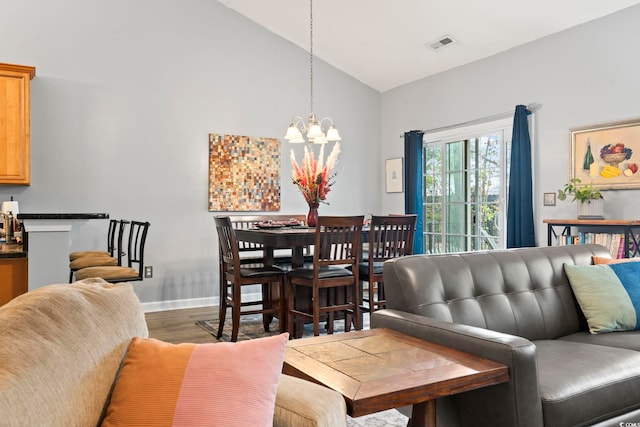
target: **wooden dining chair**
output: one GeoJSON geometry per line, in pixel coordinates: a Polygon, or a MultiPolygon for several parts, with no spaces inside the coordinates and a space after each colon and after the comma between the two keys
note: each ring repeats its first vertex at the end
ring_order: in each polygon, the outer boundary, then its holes
{"type": "Polygon", "coordinates": [[[369,305],[361,305],[362,310],[367,310],[370,314],[374,311],[384,307],[386,302],[384,294],[383,271],[383,265],[386,260],[402,256],[413,254],[413,244],[416,227],[417,215],[391,215],[389,216],[372,216],[368,235],[367,254],[367,259],[363,259],[359,264],[359,278],[361,285],[367,282],[368,288],[366,295],[362,287],[362,300],[369,305]]]}
{"type": "Polygon", "coordinates": [[[328,332],[333,333],[333,321],[335,312],[344,312],[345,320],[345,331],[349,331],[352,315],[356,330],[361,330],[359,295],[359,271],[357,267],[360,260],[363,216],[320,216],[316,227],[313,260],[313,265],[294,269],[287,273],[287,303],[289,336],[294,337],[294,328],[296,318],[309,319],[313,322],[314,335],[319,336],[320,317],[326,315],[328,332]],[[299,308],[308,304],[295,304],[299,287],[311,288],[311,301],[310,312],[299,308]],[[325,290],[321,301],[321,290],[325,290]]]}
{"type": "Polygon", "coordinates": [[[217,333],[218,340],[222,335],[226,316],[227,307],[231,309],[232,327],[231,341],[236,342],[239,329],[241,315],[262,314],[264,328],[268,333],[271,316],[279,317],[280,332],[284,332],[286,325],[284,295],[284,282],[285,274],[283,270],[275,266],[266,266],[262,264],[242,264],[240,254],[239,245],[230,216],[218,216],[214,218],[218,237],[223,268],[221,270],[219,293],[219,325],[217,333]],[[261,285],[261,300],[242,301],[242,288],[248,285],[261,285]],[[273,295],[271,284],[277,284],[278,295],[273,295]],[[257,308],[243,310],[243,307],[256,306],[257,308]]]}
{"type": "Polygon", "coordinates": [[[150,222],[131,221],[126,253],[127,261],[126,265],[122,265],[122,258],[125,254],[122,251],[118,253],[118,265],[114,266],[100,266],[83,268],[75,272],[75,276],[76,280],[98,277],[113,283],[119,282],[142,281],[144,277],[144,254],[148,230],[150,226],[150,222]]]}
{"type": "Polygon", "coordinates": [[[119,220],[111,219],[109,225],[107,251],[82,251],[72,252],[69,256],[70,261],[69,266],[70,273],[69,276],[69,283],[73,282],[75,272],[81,269],[90,267],[111,266],[120,266],[122,262],[123,246],[123,237],[126,226],[131,221],[123,220],[119,220]]]}

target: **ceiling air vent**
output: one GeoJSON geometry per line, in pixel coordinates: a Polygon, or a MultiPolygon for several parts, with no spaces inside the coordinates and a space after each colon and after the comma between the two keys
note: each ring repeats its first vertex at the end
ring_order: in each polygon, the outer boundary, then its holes
{"type": "Polygon", "coordinates": [[[455,41],[452,37],[448,36],[443,36],[438,40],[430,44],[431,49],[437,50],[441,48],[452,44],[456,42],[455,41]]]}

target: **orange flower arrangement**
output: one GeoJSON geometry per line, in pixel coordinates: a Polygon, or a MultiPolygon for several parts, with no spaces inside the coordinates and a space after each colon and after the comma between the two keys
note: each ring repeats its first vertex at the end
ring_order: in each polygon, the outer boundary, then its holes
{"type": "Polygon", "coordinates": [[[340,146],[337,141],[325,163],[323,162],[324,156],[324,148],[325,144],[322,144],[318,160],[315,159],[313,151],[311,151],[305,146],[304,158],[302,160],[302,167],[296,162],[294,151],[291,149],[292,179],[293,183],[298,187],[309,205],[317,204],[325,200],[335,180],[337,173],[333,171],[338,161],[338,156],[340,152],[340,146]]]}

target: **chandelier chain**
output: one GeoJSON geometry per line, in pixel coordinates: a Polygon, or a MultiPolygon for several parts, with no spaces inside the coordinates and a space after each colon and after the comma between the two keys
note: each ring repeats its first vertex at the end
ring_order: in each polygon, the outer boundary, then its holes
{"type": "Polygon", "coordinates": [[[313,0],[310,0],[310,51],[309,49],[310,55],[310,112],[313,112],[313,82],[314,84],[313,77],[314,77],[313,72],[313,0]]]}
{"type": "Polygon", "coordinates": [[[309,0],[309,65],[310,69],[309,76],[309,101],[310,107],[307,121],[301,116],[296,115],[292,119],[290,124],[287,128],[285,139],[292,143],[300,143],[305,142],[305,138],[302,133],[306,133],[306,141],[315,144],[325,144],[328,142],[340,142],[341,138],[330,117],[325,117],[318,119],[314,111],[314,57],[313,34],[313,0],[309,0]]]}

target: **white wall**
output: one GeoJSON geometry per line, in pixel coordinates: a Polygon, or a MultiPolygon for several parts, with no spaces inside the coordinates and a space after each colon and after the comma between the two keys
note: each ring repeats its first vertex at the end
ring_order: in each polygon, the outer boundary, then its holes
{"type": "MultiPolygon", "coordinates": [[[[534,184],[536,232],[539,245],[546,245],[546,227],[541,221],[546,218],[576,218],[576,205],[560,201],[555,208],[542,206],[543,192],[556,192],[569,178],[569,130],[573,128],[640,117],[640,85],[638,76],[640,57],[637,53],[637,43],[640,38],[640,5],[462,67],[382,93],[382,159],[403,156],[402,132],[414,129],[427,130],[456,124],[514,110],[517,104],[539,103],[543,107],[537,112],[536,127],[534,184]]],[[[610,218],[640,219],[640,190],[605,192],[605,215],[610,218]]],[[[382,210],[392,212],[403,208],[402,194],[382,194],[382,210]]]]}
{"type": "MultiPolygon", "coordinates": [[[[30,187],[0,186],[0,202],[14,196],[20,203],[21,212],[108,212],[112,217],[151,221],[145,262],[154,267],[154,278],[134,284],[142,302],[191,305],[212,301],[217,292],[217,242],[212,217],[216,213],[208,212],[208,133],[219,133],[282,138],[293,114],[308,115],[308,53],[212,0],[57,0],[4,1],[0,15],[0,62],[36,66],[36,77],[32,82],[32,178],[30,187]]],[[[379,211],[381,193],[369,184],[381,180],[379,171],[369,165],[380,164],[380,93],[318,60],[314,62],[315,112],[333,117],[343,139],[339,168],[343,168],[328,200],[332,204],[320,206],[320,214],[359,214],[379,211]]],[[[282,139],[282,213],[306,213],[307,206],[290,181],[289,147],[282,139]]],[[[82,229],[73,249],[105,245],[107,221],[93,221],[82,229]]],[[[320,22],[314,36],[323,37],[320,22]]]]}

